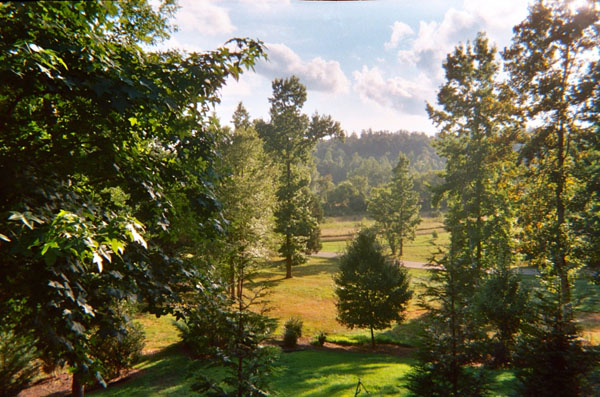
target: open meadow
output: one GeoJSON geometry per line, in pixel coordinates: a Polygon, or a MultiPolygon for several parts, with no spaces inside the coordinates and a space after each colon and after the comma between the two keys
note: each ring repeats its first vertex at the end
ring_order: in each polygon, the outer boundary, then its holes
{"type": "MultiPolygon", "coordinates": [[[[281,261],[276,261],[259,271],[254,282],[269,287],[269,315],[279,320],[279,326],[272,338],[281,340],[283,322],[292,317],[301,318],[304,324],[301,348],[297,351],[281,353],[278,363],[279,368],[272,380],[274,392],[282,396],[353,396],[359,379],[371,395],[406,395],[405,377],[416,360],[417,336],[421,328],[420,316],[424,312],[419,308],[417,296],[427,281],[427,269],[408,268],[415,294],[408,307],[405,322],[376,333],[376,339],[380,346],[374,352],[368,347],[369,339],[367,330],[345,328],[336,321],[335,295],[332,277],[338,270],[337,258],[313,257],[307,263],[293,269],[294,278],[286,279],[281,261]],[[319,331],[327,333],[326,347],[322,349],[309,345],[319,331]],[[401,353],[385,347],[391,345],[399,346],[401,353]]],[[[214,373],[218,370],[204,366],[200,360],[191,360],[182,346],[172,317],[157,318],[143,314],[136,320],[144,326],[147,338],[144,358],[137,365],[131,379],[92,394],[100,396],[186,396],[192,393],[191,386],[199,374],[214,373]]],[[[598,288],[580,279],[576,284],[576,299],[580,304],[579,322],[583,329],[582,336],[591,343],[597,344],[600,338],[600,304],[598,288]]],[[[494,395],[511,395],[515,379],[511,371],[490,371],[495,381],[493,385],[494,395]]],[[[346,238],[357,229],[355,220],[337,222],[330,219],[324,226],[324,236],[338,235],[346,238]]],[[[438,232],[439,239],[444,239],[441,224],[428,219],[424,224],[438,232]]],[[[523,275],[523,280],[531,289],[538,285],[535,276],[523,275]]],[[[418,259],[434,252],[427,244],[420,254],[410,259],[418,259]]],[[[430,238],[431,234],[420,230],[416,235],[430,238]]]]}

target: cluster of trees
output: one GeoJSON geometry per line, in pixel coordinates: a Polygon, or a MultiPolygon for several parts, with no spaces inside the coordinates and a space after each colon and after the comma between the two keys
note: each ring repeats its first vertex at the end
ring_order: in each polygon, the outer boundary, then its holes
{"type": "MultiPolygon", "coordinates": [[[[318,248],[318,203],[308,188],[310,181],[307,160],[318,138],[343,135],[338,124],[329,117],[303,115],[300,110],[306,98],[306,90],[297,78],[275,80],[270,122],[252,122],[241,105],[234,117],[235,130],[224,128],[207,112],[219,101],[218,92],[229,76],[236,77],[264,54],[261,41],[235,38],[222,48],[207,53],[151,52],[143,48],[167,37],[171,29],[168,20],[177,7],[169,0],[153,6],[144,1],[127,1],[10,3],[0,6],[3,39],[0,45],[0,173],[0,253],[4,259],[0,275],[1,353],[42,359],[46,368],[67,366],[73,374],[72,395],[82,396],[86,385],[111,376],[109,350],[125,341],[139,352],[140,330],[130,326],[131,305],[157,315],[174,313],[197,342],[218,332],[220,340],[212,340],[213,353],[231,366],[233,389],[245,395],[261,395],[272,356],[258,345],[274,326],[266,317],[250,312],[249,304],[260,303],[260,290],[248,298],[245,288],[254,266],[264,260],[274,243],[274,230],[283,236],[281,247],[291,278],[291,265],[303,262],[305,253],[318,248]]],[[[12,393],[27,382],[24,375],[36,372],[18,359],[8,381],[2,383],[2,393],[12,393]]],[[[219,389],[213,383],[201,382],[199,389],[219,389]]]]}
{"type": "MultiPolygon", "coordinates": [[[[274,352],[259,346],[276,324],[252,306],[263,305],[261,290],[248,289],[253,270],[267,258],[277,244],[291,276],[292,266],[306,261],[305,254],[319,249],[320,205],[310,187],[310,156],[319,138],[344,136],[338,124],[328,116],[306,116],[300,111],[306,99],[306,90],[296,77],[274,80],[270,121],[252,120],[241,104],[233,116],[234,130],[224,127],[208,113],[219,100],[218,92],[229,76],[236,77],[264,55],[262,43],[251,39],[233,39],[222,48],[207,53],[151,52],[143,48],[169,36],[169,20],[177,6],[170,0],[152,6],[144,1],[127,1],[10,3],[0,7],[3,38],[0,48],[0,173],[0,253],[4,260],[0,275],[0,354],[3,358],[1,393],[13,394],[35,373],[34,359],[42,360],[46,369],[67,366],[73,374],[72,395],[83,396],[86,383],[103,383],[131,361],[111,363],[127,347],[126,361],[140,352],[143,337],[128,317],[136,307],[156,315],[171,313],[179,318],[183,337],[231,371],[225,382],[235,395],[263,395],[274,352]]],[[[225,393],[220,383],[200,378],[197,390],[225,393]]]]}
{"type": "Polygon", "coordinates": [[[438,259],[425,295],[424,305],[429,311],[420,364],[411,377],[410,388],[417,395],[444,395],[461,396],[486,394],[487,379],[474,363],[513,367],[520,382],[520,395],[591,395],[593,385],[589,375],[598,362],[598,355],[578,338],[574,315],[573,282],[583,269],[597,272],[598,223],[598,139],[600,95],[599,70],[600,24],[598,5],[589,1],[576,10],[568,2],[538,1],[531,7],[529,17],[515,28],[512,44],[502,54],[502,65],[484,34],[478,35],[474,42],[457,47],[444,62],[446,81],[438,93],[438,107],[428,106],[429,117],[441,128],[435,144],[439,154],[446,159],[443,182],[436,190],[437,198],[445,197],[449,205],[444,224],[451,235],[449,247],[438,259]],[[524,289],[511,269],[518,262],[528,262],[539,270],[539,287],[534,295],[524,289]],[[501,78],[500,67],[504,65],[507,78],[501,78]]]}
{"type": "Polygon", "coordinates": [[[318,143],[313,156],[316,168],[313,185],[313,189],[319,198],[325,214],[329,216],[364,214],[373,189],[382,187],[391,181],[394,169],[400,157],[404,156],[409,161],[411,172],[415,180],[414,187],[419,196],[419,204],[424,212],[436,211],[432,201],[432,194],[429,187],[440,183],[440,172],[444,165],[444,161],[435,151],[432,145],[432,138],[420,133],[377,131],[362,131],[360,136],[354,133],[342,140],[323,140],[318,143]]]}

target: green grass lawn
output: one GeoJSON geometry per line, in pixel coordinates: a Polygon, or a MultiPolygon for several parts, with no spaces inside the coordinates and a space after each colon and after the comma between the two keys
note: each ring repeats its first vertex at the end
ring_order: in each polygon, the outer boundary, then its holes
{"type": "MultiPolygon", "coordinates": [[[[407,391],[403,388],[405,376],[415,362],[415,357],[398,357],[381,354],[358,352],[311,350],[281,354],[279,371],[273,378],[272,387],[279,396],[353,396],[359,377],[371,395],[406,395],[407,391]]],[[[337,259],[311,257],[307,263],[293,268],[293,278],[285,280],[282,262],[276,262],[260,271],[255,281],[270,288],[270,316],[278,318],[280,326],[274,337],[281,338],[283,324],[289,317],[299,317],[304,321],[303,336],[313,338],[320,330],[328,333],[328,341],[346,345],[367,345],[370,341],[369,330],[355,329],[351,330],[337,323],[336,316],[334,285],[332,277],[338,270],[337,259]]],[[[147,341],[144,359],[135,367],[142,371],[129,380],[91,394],[101,396],[192,396],[191,386],[197,373],[213,373],[214,369],[206,369],[200,361],[193,362],[176,343],[180,340],[179,336],[170,316],[159,318],[149,315],[143,315],[135,319],[145,327],[147,341]]],[[[591,284],[582,278],[575,281],[574,299],[580,303],[578,320],[583,329],[583,337],[595,344],[600,341],[600,287],[591,284]]],[[[423,313],[417,304],[417,299],[413,298],[407,309],[407,319],[402,323],[376,333],[377,342],[416,346],[416,336],[422,325],[419,317],[423,313]]],[[[494,371],[493,396],[511,395],[515,376],[509,371],[494,371]]],[[[409,269],[411,285],[415,291],[415,298],[427,280],[427,271],[422,269],[409,269]]],[[[415,260],[426,257],[425,252],[432,237],[430,232],[419,234],[414,244],[415,260]]],[[[537,280],[534,276],[523,276],[524,285],[531,289],[536,288],[537,280]]],[[[447,241],[447,234],[438,231],[438,241],[447,241]]],[[[435,228],[440,225],[431,220],[428,225],[435,228]]],[[[341,242],[325,242],[332,246],[341,242]]],[[[343,227],[351,228],[350,223],[343,227]]]]}
{"type": "MultiPolygon", "coordinates": [[[[353,396],[359,379],[371,395],[379,396],[386,395],[406,396],[405,378],[415,361],[413,357],[398,357],[389,355],[366,353],[327,351],[300,351],[289,353],[282,353],[278,362],[278,369],[272,378],[272,390],[276,395],[293,397],[298,396],[314,397],[323,396],[353,396]]],[[[112,385],[107,389],[87,393],[99,397],[184,396],[193,395],[191,387],[198,375],[215,373],[215,369],[206,369],[201,362],[194,362],[182,353],[178,345],[174,345],[159,352],[145,357],[136,367],[143,372],[127,381],[112,385]]],[[[514,378],[509,371],[495,371],[491,373],[495,377],[494,395],[500,396],[510,395],[514,378]]]]}

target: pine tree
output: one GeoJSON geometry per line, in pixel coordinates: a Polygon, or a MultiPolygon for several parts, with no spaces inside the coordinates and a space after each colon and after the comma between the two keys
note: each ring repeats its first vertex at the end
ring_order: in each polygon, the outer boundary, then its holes
{"type": "Polygon", "coordinates": [[[370,328],[372,346],[375,346],[374,330],[388,328],[392,321],[401,321],[404,317],[404,311],[408,302],[412,296],[412,292],[409,288],[409,278],[407,269],[397,263],[390,263],[384,255],[373,231],[368,229],[362,229],[351,243],[340,260],[340,270],[334,279],[336,287],[338,318],[339,322],[350,327],[370,328]]]}
{"type": "Polygon", "coordinates": [[[306,100],[306,90],[297,77],[293,76],[287,79],[275,79],[272,84],[273,96],[269,100],[271,104],[270,114],[271,118],[269,124],[259,120],[257,127],[260,137],[265,141],[265,147],[280,167],[280,182],[277,190],[276,229],[284,238],[279,252],[284,256],[286,265],[286,278],[292,277],[292,266],[306,262],[305,254],[309,243],[315,247],[315,229],[319,225],[311,210],[312,194],[308,187],[310,183],[310,175],[307,168],[310,156],[318,140],[324,137],[343,137],[343,133],[338,122],[333,121],[331,117],[315,114],[310,118],[300,112],[306,100]]]}

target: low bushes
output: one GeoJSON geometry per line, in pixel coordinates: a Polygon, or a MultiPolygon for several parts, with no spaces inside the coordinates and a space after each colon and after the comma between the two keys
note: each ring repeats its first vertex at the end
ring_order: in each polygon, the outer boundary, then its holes
{"type": "Polygon", "coordinates": [[[284,328],[283,343],[284,347],[296,347],[298,339],[302,336],[302,332],[303,320],[293,317],[285,322],[284,328]]]}

